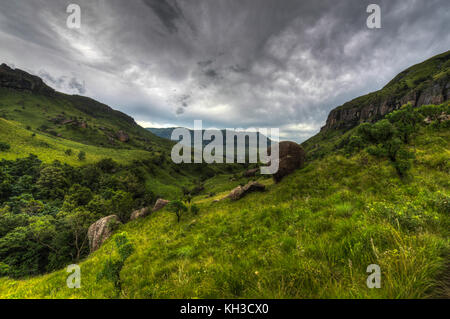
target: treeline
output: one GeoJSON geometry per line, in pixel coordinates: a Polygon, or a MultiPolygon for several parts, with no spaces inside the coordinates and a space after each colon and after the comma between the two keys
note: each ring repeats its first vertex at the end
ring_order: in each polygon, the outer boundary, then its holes
{"type": "Polygon", "coordinates": [[[104,159],[97,163],[78,168],[55,161],[51,164],[43,164],[34,154],[26,158],[9,161],[4,160],[0,162],[0,276],[20,277],[40,274],[61,268],[86,256],[89,252],[87,233],[88,227],[99,218],[115,213],[123,222],[127,221],[133,210],[154,204],[155,198],[154,194],[145,188],[146,169],[144,162],[128,167],[122,166],[110,159],[104,159]]]}

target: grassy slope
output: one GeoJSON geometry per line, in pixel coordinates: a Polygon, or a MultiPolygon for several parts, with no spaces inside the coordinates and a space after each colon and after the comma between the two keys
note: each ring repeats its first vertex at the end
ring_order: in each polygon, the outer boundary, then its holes
{"type": "Polygon", "coordinates": [[[84,144],[67,139],[57,138],[37,132],[35,136],[32,136],[33,132],[25,129],[21,123],[0,118],[0,141],[9,143],[11,148],[8,152],[0,152],[1,159],[12,160],[28,156],[30,153],[38,155],[43,162],[49,163],[57,160],[74,166],[78,166],[96,162],[103,158],[109,157],[122,164],[129,164],[134,160],[144,159],[151,156],[148,152],[141,150],[114,149],[89,145],[84,144]],[[78,160],[77,155],[80,150],[86,152],[86,160],[82,161],[78,160]],[[72,149],[73,153],[70,157],[64,153],[68,149],[72,149]]]}
{"type": "Polygon", "coordinates": [[[160,138],[134,123],[133,119],[120,112],[115,111],[100,103],[90,99],[78,96],[73,96],[57,93],[53,96],[48,96],[2,88],[0,88],[0,117],[20,123],[24,128],[28,127],[35,132],[39,131],[46,135],[52,132],[59,134],[64,138],[90,145],[101,146],[117,149],[122,148],[128,149],[165,150],[169,150],[172,143],[160,138]],[[76,119],[87,123],[88,127],[84,128],[75,127],[71,125],[56,124],[51,121],[59,116],[66,119],[76,119]],[[126,144],[119,141],[114,137],[119,130],[126,132],[130,137],[130,141],[126,144]],[[112,144],[110,140],[110,135],[115,140],[112,144]]]}
{"type": "MultiPolygon", "coordinates": [[[[390,163],[376,159],[363,153],[347,158],[332,155],[314,161],[276,185],[264,179],[269,189],[265,194],[254,193],[237,202],[212,203],[213,199],[202,196],[195,198],[201,209],[198,216],[185,216],[178,225],[173,214],[163,210],[148,217],[122,226],[136,247],[136,251],[127,261],[121,273],[123,284],[122,298],[215,298],[219,297],[274,298],[311,298],[320,297],[343,298],[379,297],[384,298],[418,298],[437,294],[435,278],[445,271],[445,257],[449,252],[449,212],[441,209],[445,196],[450,196],[450,131],[434,132],[423,127],[411,147],[417,155],[409,179],[400,180],[390,163]],[[382,289],[368,289],[366,285],[366,267],[373,263],[380,265],[382,273],[382,289]]],[[[109,282],[94,280],[102,262],[115,249],[112,242],[108,242],[81,264],[82,288],[75,290],[66,288],[66,270],[27,280],[0,279],[0,298],[109,298],[119,296],[109,282]]],[[[227,182],[226,177],[217,176],[217,181],[227,182]]],[[[222,189],[218,187],[216,197],[220,197],[222,189]]]]}

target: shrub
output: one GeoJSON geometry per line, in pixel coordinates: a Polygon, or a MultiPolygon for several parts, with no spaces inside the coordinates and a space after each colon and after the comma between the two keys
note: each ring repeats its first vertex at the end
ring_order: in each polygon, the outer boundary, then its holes
{"type": "Polygon", "coordinates": [[[9,144],[4,142],[0,142],[0,151],[8,151],[10,149],[10,145],[9,144]]]}
{"type": "Polygon", "coordinates": [[[168,204],[167,206],[169,210],[170,211],[175,213],[177,217],[177,221],[180,222],[182,214],[187,211],[187,208],[181,201],[177,200],[178,201],[173,201],[168,204]]]}
{"type": "Polygon", "coordinates": [[[78,159],[81,161],[85,160],[86,158],[86,153],[84,151],[80,151],[78,155],[78,159]]]}
{"type": "Polygon", "coordinates": [[[115,289],[120,293],[122,289],[122,284],[120,276],[120,273],[125,263],[129,256],[131,256],[135,249],[133,244],[129,241],[127,232],[123,232],[113,236],[113,240],[117,249],[118,257],[109,258],[103,262],[103,266],[101,271],[97,275],[97,281],[104,279],[108,280],[113,284],[115,289]]]}

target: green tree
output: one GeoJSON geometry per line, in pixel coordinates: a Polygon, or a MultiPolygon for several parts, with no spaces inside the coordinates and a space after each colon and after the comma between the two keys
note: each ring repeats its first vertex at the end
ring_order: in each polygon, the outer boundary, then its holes
{"type": "Polygon", "coordinates": [[[129,241],[127,232],[123,232],[113,236],[113,240],[117,249],[117,255],[119,256],[111,257],[104,261],[102,269],[97,275],[97,281],[105,279],[111,282],[119,294],[122,290],[122,284],[120,276],[120,273],[125,263],[129,256],[131,256],[135,249],[133,244],[129,241]]]}
{"type": "Polygon", "coordinates": [[[179,223],[181,219],[183,212],[184,214],[187,210],[187,207],[181,201],[177,200],[178,201],[173,201],[168,204],[168,210],[176,214],[177,218],[177,222],[179,223]]]}
{"type": "Polygon", "coordinates": [[[37,181],[37,188],[39,189],[39,193],[42,198],[54,199],[57,198],[63,198],[65,191],[69,184],[65,176],[62,168],[54,165],[49,166],[45,167],[41,170],[39,179],[37,181]]]}
{"type": "Polygon", "coordinates": [[[80,151],[78,155],[78,159],[81,161],[84,161],[86,158],[86,153],[84,151],[80,151]]]}
{"type": "Polygon", "coordinates": [[[113,211],[119,218],[123,223],[127,222],[129,220],[131,213],[133,209],[134,203],[132,196],[130,193],[119,190],[115,192],[110,201],[111,203],[111,211],[113,211]]]}

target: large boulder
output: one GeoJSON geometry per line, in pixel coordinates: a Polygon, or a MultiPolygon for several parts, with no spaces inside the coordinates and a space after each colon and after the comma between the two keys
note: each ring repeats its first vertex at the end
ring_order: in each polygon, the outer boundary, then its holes
{"type": "Polygon", "coordinates": [[[88,236],[91,253],[92,252],[96,251],[103,243],[107,239],[111,236],[113,229],[113,225],[120,222],[120,221],[117,215],[109,215],[111,216],[104,217],[99,220],[91,225],[88,230],[88,236]]]}
{"type": "Polygon", "coordinates": [[[137,210],[131,213],[130,219],[131,221],[134,220],[141,218],[143,218],[149,215],[151,211],[150,210],[148,207],[137,210]]]}
{"type": "Polygon", "coordinates": [[[165,207],[169,202],[170,201],[166,200],[159,198],[161,199],[158,199],[154,206],[152,210],[154,212],[158,211],[165,207]]]}
{"type": "MultiPolygon", "coordinates": [[[[301,168],[304,164],[306,159],[306,153],[300,145],[294,142],[288,141],[283,141],[278,144],[279,150],[279,168],[277,172],[272,176],[277,184],[283,177],[290,174],[297,169],[301,168]]],[[[271,154],[271,149],[270,147],[267,154],[271,154]]]]}
{"type": "Polygon", "coordinates": [[[234,201],[241,199],[243,197],[249,193],[257,191],[263,191],[265,190],[265,186],[257,182],[253,181],[251,182],[250,182],[244,186],[239,186],[232,190],[228,196],[227,197],[234,201]]]}

